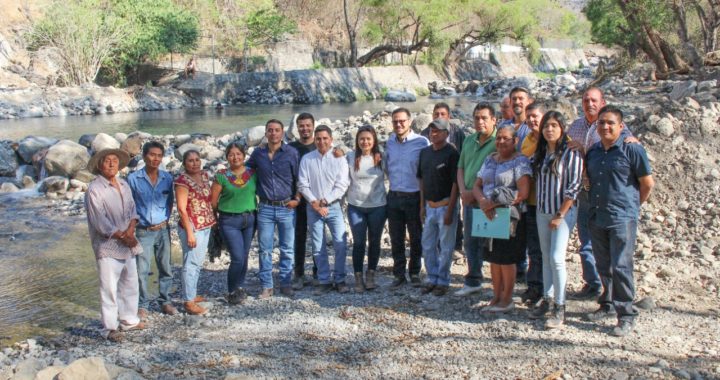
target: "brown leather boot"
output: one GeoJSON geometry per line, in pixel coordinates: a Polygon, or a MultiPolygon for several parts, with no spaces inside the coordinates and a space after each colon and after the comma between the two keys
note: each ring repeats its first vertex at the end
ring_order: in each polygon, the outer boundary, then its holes
{"type": "Polygon", "coordinates": [[[364,292],[365,288],[364,284],[363,283],[363,276],[362,272],[356,272],[354,273],[355,279],[355,284],[354,289],[356,293],[360,293],[364,292]]]}
{"type": "Polygon", "coordinates": [[[207,309],[204,308],[200,306],[196,303],[192,301],[189,301],[184,303],[184,307],[187,313],[191,315],[203,315],[207,313],[207,309]]]}
{"type": "Polygon", "coordinates": [[[377,286],[375,282],[375,270],[368,270],[366,271],[365,284],[365,289],[370,290],[377,288],[377,286]]]}

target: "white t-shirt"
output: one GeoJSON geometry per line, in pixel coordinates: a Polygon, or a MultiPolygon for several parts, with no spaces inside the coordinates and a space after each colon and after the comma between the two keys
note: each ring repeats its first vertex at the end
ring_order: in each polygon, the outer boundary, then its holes
{"type": "Polygon", "coordinates": [[[366,208],[386,206],[386,195],[384,165],[384,159],[381,167],[375,166],[373,156],[371,155],[361,157],[359,165],[359,170],[355,171],[355,151],[347,153],[347,157],[351,182],[347,194],[347,199],[348,203],[354,206],[366,208]]]}

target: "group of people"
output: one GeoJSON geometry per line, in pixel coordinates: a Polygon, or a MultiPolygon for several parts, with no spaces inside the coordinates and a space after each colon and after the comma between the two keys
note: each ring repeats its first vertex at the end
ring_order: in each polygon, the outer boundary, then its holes
{"type": "Polygon", "coordinates": [[[159,168],[165,147],[154,140],[143,145],[144,167],[129,174],[126,182],[116,176],[129,162],[128,154],[116,148],[96,152],[87,167],[99,176],[88,187],[86,204],[90,234],[99,273],[104,335],[111,340],[121,340],[123,331],[142,328],[149,309],[148,274],[153,257],[158,267],[161,312],[177,314],[169,294],[172,283],[169,219],[176,204],[179,217],[178,232],[183,252],[182,293],[186,313],[205,314],[196,287],[213,225],[217,224],[230,255],[227,303],[240,304],[248,297],[245,287],[251,241],[257,231],[260,290],[257,299],[274,297],[272,253],[277,229],[279,293],[288,296],[313,283],[315,295],[351,291],[346,282],[346,240],[344,204],[353,239],[352,260],[355,293],[378,288],[376,276],[383,230],[387,220],[393,261],[391,289],[399,289],[408,282],[423,293],[442,297],[450,291],[450,270],[457,241],[461,241],[468,268],[462,287],[452,295],[462,297],[481,292],[483,261],[489,261],[493,295],[481,312],[504,313],[514,309],[513,295],[518,268],[527,264],[527,289],[521,299],[530,305],[529,319],[545,319],[546,329],[562,327],[565,319],[566,281],[565,255],[572,230],[577,223],[585,288],[576,295],[577,299],[597,297],[600,307],[586,317],[593,321],[614,317],[619,321],[611,333],[622,337],[632,331],[637,313],[634,306],[633,254],[640,205],[647,200],[654,183],[645,150],[625,127],[621,109],[606,104],[599,88],[586,89],[582,99],[584,116],[568,125],[563,115],[533,100],[528,89],[516,86],[503,102],[512,112],[499,121],[493,105],[481,102],[473,110],[474,133],[468,136],[450,121],[450,107],[444,103],[436,104],[431,123],[419,133],[413,132],[411,114],[406,108],[396,108],[391,115],[393,130],[383,148],[372,125],[358,128],[353,149],[347,153],[333,146],[333,131],[326,125],[315,126],[314,116],[304,112],[296,118],[298,140],[286,144],[284,123],[273,118],[265,124],[265,142],[248,157],[244,146],[230,142],[225,151],[227,166],[211,176],[203,169],[199,151],[189,150],[182,155],[183,171],[176,178],[159,168]],[[509,239],[474,236],[472,219],[494,220],[500,211],[510,214],[509,239]],[[312,276],[305,276],[306,240],[312,243],[312,276]],[[331,269],[327,251],[325,228],[329,231],[335,258],[331,269]],[[426,278],[420,279],[424,261],[426,278]],[[409,261],[405,252],[409,240],[409,261]]]}

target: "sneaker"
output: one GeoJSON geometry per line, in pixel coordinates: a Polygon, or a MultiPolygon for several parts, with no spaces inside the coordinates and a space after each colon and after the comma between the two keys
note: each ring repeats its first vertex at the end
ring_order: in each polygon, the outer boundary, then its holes
{"type": "Polygon", "coordinates": [[[529,287],[521,296],[521,301],[524,303],[530,304],[534,304],[541,300],[542,296],[541,292],[537,289],[533,287],[529,287]]]}
{"type": "Polygon", "coordinates": [[[238,288],[231,292],[228,296],[228,303],[232,305],[236,305],[244,303],[247,298],[247,294],[243,288],[238,288]]]}
{"type": "Polygon", "coordinates": [[[445,285],[439,285],[435,286],[433,291],[432,292],[433,295],[437,297],[439,297],[443,296],[447,294],[449,290],[449,286],[445,285]]]}
{"type": "Polygon", "coordinates": [[[257,298],[263,300],[268,299],[272,297],[274,292],[273,289],[274,288],[263,288],[262,292],[259,294],[257,298]]]}
{"type": "Polygon", "coordinates": [[[170,316],[178,314],[178,311],[172,304],[168,303],[169,304],[162,305],[161,310],[162,313],[166,315],[170,315],[170,316]]]}
{"type": "Polygon", "coordinates": [[[186,312],[190,315],[202,315],[206,314],[208,310],[200,306],[195,302],[191,301],[184,303],[184,307],[186,312]]]}
{"type": "Polygon", "coordinates": [[[312,293],[316,296],[320,296],[329,293],[332,289],[332,284],[318,284],[315,288],[314,292],[312,293]]]}
{"type": "Polygon", "coordinates": [[[418,288],[423,286],[419,275],[410,275],[410,282],[412,286],[413,287],[418,288]]]}
{"type": "Polygon", "coordinates": [[[295,277],[292,281],[292,289],[297,290],[302,290],[305,285],[305,280],[304,276],[300,276],[302,277],[295,277]]]}
{"type": "Polygon", "coordinates": [[[421,294],[425,295],[426,294],[432,293],[435,288],[435,285],[430,283],[428,283],[424,285],[421,291],[421,294]]]}
{"type": "Polygon", "coordinates": [[[565,319],[565,305],[559,305],[555,304],[552,311],[551,316],[546,320],[545,325],[545,329],[547,330],[560,328],[563,326],[565,319]]]}
{"type": "Polygon", "coordinates": [[[623,319],[618,321],[617,326],[613,328],[610,334],[617,337],[624,337],[630,334],[634,328],[635,324],[633,320],[623,319]]]}
{"type": "Polygon", "coordinates": [[[615,318],[617,314],[613,306],[609,304],[602,304],[598,309],[593,312],[586,314],[585,318],[589,321],[595,322],[610,318],[615,318]]]}
{"type": "Polygon", "coordinates": [[[349,292],[349,290],[348,286],[344,283],[339,283],[335,285],[335,289],[336,289],[338,293],[344,294],[349,292]]]}
{"type": "Polygon", "coordinates": [[[573,293],[568,295],[568,299],[579,300],[586,300],[597,299],[601,294],[601,288],[592,287],[588,284],[585,284],[582,289],[578,292],[573,293]]]}
{"type": "Polygon", "coordinates": [[[285,296],[288,297],[293,297],[295,294],[295,292],[291,286],[282,286],[284,287],[280,287],[280,293],[285,296]]]}
{"type": "Polygon", "coordinates": [[[399,288],[408,282],[404,276],[400,277],[395,277],[394,281],[391,283],[390,288],[394,290],[399,288]]]}
{"type": "Polygon", "coordinates": [[[544,318],[550,309],[550,301],[546,299],[543,299],[539,305],[535,308],[532,311],[529,315],[528,318],[533,320],[540,319],[544,318]]]}
{"type": "Polygon", "coordinates": [[[452,294],[455,297],[464,297],[472,294],[481,293],[482,291],[482,285],[474,286],[463,285],[463,287],[457,291],[452,294]]]}

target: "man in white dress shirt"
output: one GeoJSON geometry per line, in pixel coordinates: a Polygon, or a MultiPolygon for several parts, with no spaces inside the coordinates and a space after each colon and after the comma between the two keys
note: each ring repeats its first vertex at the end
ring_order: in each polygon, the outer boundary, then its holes
{"type": "Polygon", "coordinates": [[[346,271],[345,267],[346,257],[346,237],[345,224],[340,202],[349,185],[349,168],[345,157],[338,158],[333,155],[332,148],[332,132],[328,126],[320,125],[315,129],[314,138],[317,149],[303,156],[299,168],[298,189],[307,202],[307,222],[313,246],[313,255],[318,268],[318,280],[320,284],[315,293],[319,295],[326,293],[331,290],[334,284],[338,292],[343,293],[348,292],[348,288],[345,284],[346,271]],[[332,236],[335,257],[334,272],[331,281],[329,262],[327,252],[321,249],[322,245],[325,225],[329,228],[332,236]]]}

